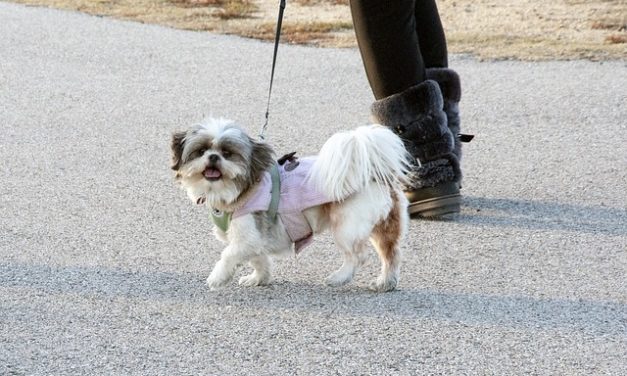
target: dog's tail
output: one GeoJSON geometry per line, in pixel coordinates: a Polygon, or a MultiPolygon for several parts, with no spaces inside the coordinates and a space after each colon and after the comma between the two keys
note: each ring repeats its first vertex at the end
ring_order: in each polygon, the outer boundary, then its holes
{"type": "Polygon", "coordinates": [[[382,186],[393,186],[405,182],[408,166],[408,154],[400,138],[387,128],[380,125],[361,126],[354,130],[334,134],[323,146],[313,166],[309,176],[310,180],[318,190],[334,201],[340,201],[361,190],[367,185],[373,181],[382,186]]]}

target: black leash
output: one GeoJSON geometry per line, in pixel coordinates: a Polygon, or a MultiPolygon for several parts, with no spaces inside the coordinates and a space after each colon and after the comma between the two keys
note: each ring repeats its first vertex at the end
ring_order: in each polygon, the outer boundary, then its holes
{"type": "Polygon", "coordinates": [[[275,39],[273,59],[272,66],[270,82],[269,90],[268,95],[267,106],[265,114],[265,122],[262,127],[259,137],[263,140],[265,131],[268,125],[270,103],[276,62],[279,43],[281,32],[282,23],[283,15],[286,4],[286,0],[280,0],[279,12],[278,16],[276,32],[275,39]]]}

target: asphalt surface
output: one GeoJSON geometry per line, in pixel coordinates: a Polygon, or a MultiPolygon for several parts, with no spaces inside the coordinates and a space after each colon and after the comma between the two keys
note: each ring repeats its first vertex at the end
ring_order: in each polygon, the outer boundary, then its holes
{"type": "MultiPolygon", "coordinates": [[[[350,286],[335,289],[324,286],[322,279],[341,263],[329,237],[323,235],[304,254],[277,262],[274,285],[261,288],[241,288],[235,283],[220,291],[209,291],[204,282],[221,249],[211,235],[206,209],[194,206],[174,184],[169,166],[169,134],[211,115],[234,118],[255,134],[263,122],[273,45],[239,38],[169,29],[54,10],[0,3],[0,371],[1,375],[131,374],[136,375],[511,375],[627,375],[627,66],[625,62],[479,62],[469,57],[453,56],[450,65],[463,76],[462,128],[477,138],[464,148],[464,208],[456,221],[411,221],[398,292],[374,295],[366,287],[378,270],[375,255],[350,286]]],[[[357,51],[280,46],[268,135],[277,152],[314,153],[331,133],[367,123],[371,96],[357,51]]]]}

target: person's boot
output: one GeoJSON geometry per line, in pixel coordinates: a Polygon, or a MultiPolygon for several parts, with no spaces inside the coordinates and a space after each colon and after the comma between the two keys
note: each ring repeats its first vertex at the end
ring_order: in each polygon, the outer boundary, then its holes
{"type": "Polygon", "coordinates": [[[426,78],[437,82],[442,93],[443,99],[443,109],[446,114],[448,126],[454,138],[455,142],[454,152],[460,162],[462,154],[461,147],[462,137],[466,137],[466,143],[473,137],[468,135],[460,135],[460,123],[459,104],[461,97],[461,87],[459,75],[454,70],[447,68],[428,68],[426,71],[426,78]]]}
{"type": "Polygon", "coordinates": [[[447,116],[443,109],[443,97],[438,83],[432,80],[427,80],[404,91],[374,102],[371,108],[372,117],[375,122],[388,126],[402,139],[407,150],[413,158],[412,168],[408,175],[409,184],[404,189],[409,202],[409,215],[430,218],[444,217],[460,211],[461,196],[459,192],[459,184],[461,177],[459,161],[455,153],[455,138],[447,124],[447,116]]]}

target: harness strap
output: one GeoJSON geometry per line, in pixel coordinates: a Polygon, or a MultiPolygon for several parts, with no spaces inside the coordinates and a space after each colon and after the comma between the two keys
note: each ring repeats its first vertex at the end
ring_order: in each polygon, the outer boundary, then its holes
{"type": "Polygon", "coordinates": [[[224,212],[214,209],[213,208],[210,215],[212,220],[212,221],[218,228],[224,232],[228,230],[232,215],[232,212],[224,212]]]}
{"type": "Polygon", "coordinates": [[[278,165],[274,164],[270,171],[272,182],[271,201],[267,213],[270,219],[274,221],[277,215],[279,203],[281,187],[279,171],[277,166],[278,165]]]}

